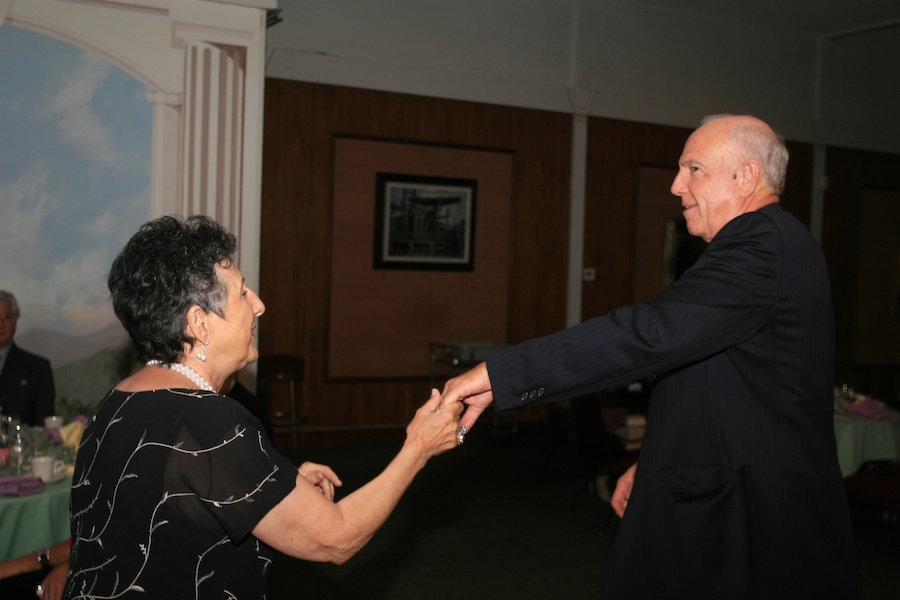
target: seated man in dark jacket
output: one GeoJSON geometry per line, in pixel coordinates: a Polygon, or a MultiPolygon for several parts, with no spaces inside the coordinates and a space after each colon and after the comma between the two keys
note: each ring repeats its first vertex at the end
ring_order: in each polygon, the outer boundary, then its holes
{"type": "Polygon", "coordinates": [[[45,358],[22,350],[13,343],[20,312],[16,298],[9,292],[0,290],[0,411],[5,415],[17,415],[23,424],[43,426],[45,417],[55,414],[55,387],[50,362],[45,358]]]}

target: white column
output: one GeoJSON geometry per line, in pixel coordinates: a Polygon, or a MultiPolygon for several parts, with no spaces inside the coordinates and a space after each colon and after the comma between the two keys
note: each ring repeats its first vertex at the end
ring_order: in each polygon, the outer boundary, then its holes
{"type": "Polygon", "coordinates": [[[258,290],[261,204],[262,129],[265,70],[265,11],[252,12],[241,29],[226,29],[197,24],[193,19],[186,19],[174,26],[174,47],[181,49],[183,69],[182,135],[178,143],[182,153],[180,159],[179,214],[205,214],[215,219],[238,237],[240,244],[240,267],[248,286],[258,290]]]}
{"type": "Polygon", "coordinates": [[[185,56],[183,167],[182,205],[184,214],[204,214],[212,217],[240,238],[242,148],[243,144],[243,121],[246,53],[244,48],[213,44],[201,41],[186,41],[185,56]]]}
{"type": "Polygon", "coordinates": [[[584,229],[586,172],[588,127],[588,117],[583,114],[575,114],[573,118],[570,195],[568,275],[567,286],[566,326],[570,327],[582,322],[582,276],[585,233],[584,229]]]}

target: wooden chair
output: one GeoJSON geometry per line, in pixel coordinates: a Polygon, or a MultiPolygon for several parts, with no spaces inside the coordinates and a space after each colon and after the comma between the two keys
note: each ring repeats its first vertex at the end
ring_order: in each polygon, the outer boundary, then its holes
{"type": "Polygon", "coordinates": [[[270,410],[274,433],[290,433],[292,446],[295,450],[299,444],[302,449],[302,434],[306,416],[302,401],[298,403],[298,387],[305,377],[305,361],[301,357],[290,355],[272,355],[259,358],[258,364],[258,380],[259,396],[270,410]],[[275,386],[286,385],[287,397],[286,402],[278,402],[284,396],[281,394],[277,400],[275,386]]]}

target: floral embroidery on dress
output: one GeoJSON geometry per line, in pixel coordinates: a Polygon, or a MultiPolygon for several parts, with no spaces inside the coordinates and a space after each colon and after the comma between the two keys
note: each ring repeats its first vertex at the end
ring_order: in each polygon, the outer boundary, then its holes
{"type": "Polygon", "coordinates": [[[218,394],[193,390],[164,390],[128,393],[113,390],[98,406],[83,437],[76,465],[72,494],[72,565],[65,598],[92,599],[127,597],[133,592],[144,598],[263,598],[273,552],[249,534],[257,522],[295,487],[296,467],[269,444],[258,421],[236,402],[218,394]]]}

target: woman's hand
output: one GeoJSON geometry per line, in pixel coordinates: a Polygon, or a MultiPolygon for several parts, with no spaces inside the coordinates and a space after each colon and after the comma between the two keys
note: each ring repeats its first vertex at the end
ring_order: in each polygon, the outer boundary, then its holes
{"type": "Polygon", "coordinates": [[[329,500],[334,501],[335,487],[342,487],[342,482],[333,470],[327,466],[307,461],[301,464],[298,470],[301,475],[314,486],[329,500]]]}
{"type": "Polygon", "coordinates": [[[455,402],[441,406],[441,393],[436,389],[432,389],[431,396],[417,411],[414,418],[407,427],[406,445],[417,449],[424,461],[454,448],[458,445],[457,438],[457,433],[459,426],[459,418],[464,406],[461,402],[455,402]]]}

